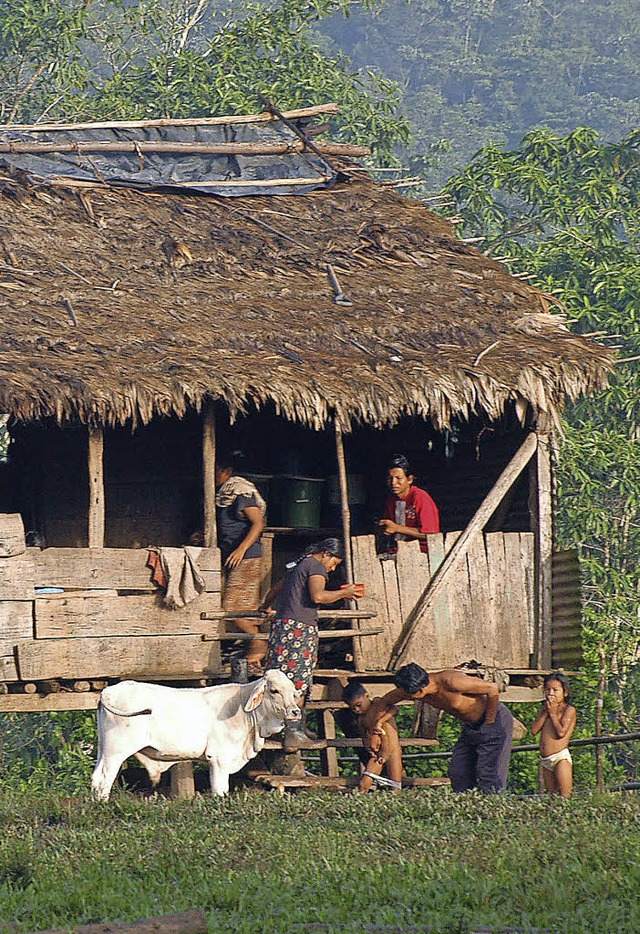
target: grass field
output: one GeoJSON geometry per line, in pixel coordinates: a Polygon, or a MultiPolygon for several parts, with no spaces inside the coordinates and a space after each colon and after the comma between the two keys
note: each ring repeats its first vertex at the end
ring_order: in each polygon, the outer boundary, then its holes
{"type": "Polygon", "coordinates": [[[96,921],[132,920],[196,908],[206,909],[210,931],[267,932],[327,931],[346,932],[405,930],[412,927],[437,932],[468,932],[480,925],[566,932],[636,934],[640,929],[640,798],[636,795],[582,795],[568,802],[538,798],[455,796],[443,790],[363,797],[308,792],[282,797],[275,794],[240,792],[223,801],[203,795],[190,802],[138,797],[119,790],[108,804],[94,804],[87,798],[0,792],[0,923],[18,922],[13,931],[30,931],[96,921]]]}

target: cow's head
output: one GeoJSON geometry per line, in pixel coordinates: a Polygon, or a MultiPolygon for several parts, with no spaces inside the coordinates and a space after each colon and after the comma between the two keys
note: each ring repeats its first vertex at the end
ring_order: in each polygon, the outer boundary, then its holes
{"type": "Polygon", "coordinates": [[[266,672],[263,678],[257,681],[244,707],[245,712],[256,711],[259,718],[260,733],[264,738],[278,732],[283,728],[285,720],[299,720],[301,716],[301,711],[298,705],[300,694],[295,688],[291,680],[281,670],[273,669],[266,672]]]}

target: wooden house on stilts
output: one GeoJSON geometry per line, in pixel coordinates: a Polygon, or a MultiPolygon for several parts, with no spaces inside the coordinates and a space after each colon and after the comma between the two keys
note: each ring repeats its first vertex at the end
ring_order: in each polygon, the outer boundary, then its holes
{"type": "Polygon", "coordinates": [[[528,680],[538,671],[579,662],[579,608],[574,557],[554,550],[553,439],[564,402],[605,386],[612,352],[572,333],[544,295],[456,236],[451,223],[373,179],[352,159],[362,151],[318,140],[312,121],[333,106],[291,113],[194,120],[0,128],[0,412],[7,414],[10,441],[0,480],[0,711],[92,707],[104,682],[126,677],[197,684],[229,678],[219,552],[216,547],[214,469],[216,450],[236,450],[269,503],[264,553],[264,587],[305,544],[326,533],[344,533],[348,547],[347,575],[367,584],[367,598],[328,617],[314,701],[329,708],[345,678],[355,675],[386,690],[394,667],[413,659],[432,669],[473,660],[511,675],[507,700],[538,697],[528,680]],[[395,451],[405,452],[440,509],[444,533],[431,536],[426,554],[415,544],[402,544],[396,557],[380,553],[376,530],[385,494],[385,464],[395,451]],[[181,546],[200,528],[206,541],[199,560],[207,590],[181,610],[166,610],[147,566],[148,547],[181,546]]]}

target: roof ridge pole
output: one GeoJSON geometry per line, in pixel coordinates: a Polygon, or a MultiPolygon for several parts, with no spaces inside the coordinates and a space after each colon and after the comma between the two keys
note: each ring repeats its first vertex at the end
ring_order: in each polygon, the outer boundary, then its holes
{"type": "Polygon", "coordinates": [[[209,399],[205,404],[203,414],[202,437],[202,464],[203,472],[204,524],[203,528],[204,538],[204,548],[217,548],[216,499],[215,468],[216,464],[216,432],[214,403],[209,399]]]}
{"type": "Polygon", "coordinates": [[[97,426],[88,428],[88,462],[89,484],[88,535],[88,548],[105,548],[105,501],[104,478],[104,433],[102,427],[97,426]]]}
{"type": "Polygon", "coordinates": [[[345,554],[345,565],[347,583],[353,583],[353,561],[351,537],[351,521],[348,491],[348,481],[342,428],[338,417],[334,416],[335,435],[339,485],[340,491],[342,524],[345,554]]]}

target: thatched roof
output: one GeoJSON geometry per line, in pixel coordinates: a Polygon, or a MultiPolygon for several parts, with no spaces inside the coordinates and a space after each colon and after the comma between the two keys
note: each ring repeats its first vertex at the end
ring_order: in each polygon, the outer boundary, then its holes
{"type": "Polygon", "coordinates": [[[542,295],[469,244],[461,243],[448,222],[359,172],[332,188],[295,196],[228,199],[209,196],[102,188],[64,188],[6,172],[0,175],[0,410],[25,421],[47,417],[110,424],[148,422],[155,414],[183,413],[209,399],[223,399],[233,413],[249,405],[273,403],[286,417],[321,427],[334,412],[346,424],[354,420],[380,426],[417,412],[443,428],[453,418],[483,411],[493,420],[514,404],[522,418],[529,404],[535,417],[547,412],[555,421],[566,400],[604,387],[612,352],[570,333],[542,295]],[[326,265],[330,263],[351,305],[336,304],[326,265]]]}

